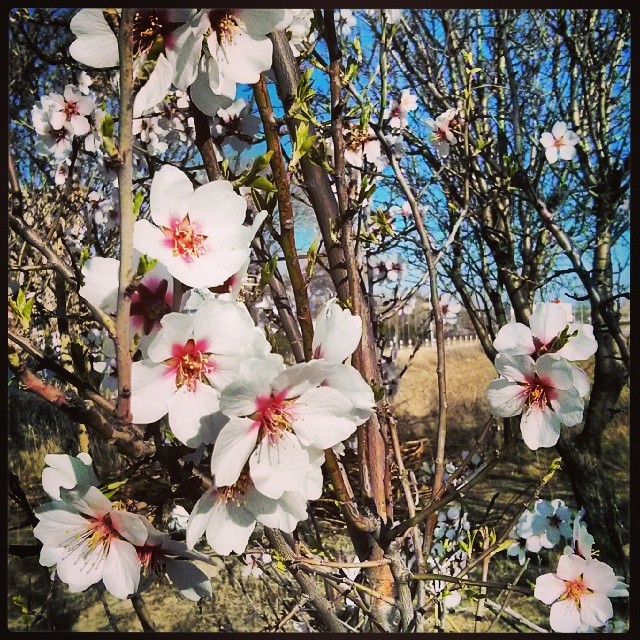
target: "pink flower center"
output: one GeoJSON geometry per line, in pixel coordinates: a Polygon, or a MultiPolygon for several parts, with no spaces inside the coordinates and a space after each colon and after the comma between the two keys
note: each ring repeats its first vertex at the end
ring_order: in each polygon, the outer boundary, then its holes
{"type": "Polygon", "coordinates": [[[141,547],[136,547],[138,559],[143,568],[147,572],[152,572],[157,575],[161,574],[166,563],[166,555],[160,547],[146,544],[141,547]]]}
{"type": "Polygon", "coordinates": [[[557,148],[560,148],[565,145],[564,137],[560,137],[560,138],[555,140],[554,142],[554,146],[557,148]]]}
{"type": "Polygon", "coordinates": [[[535,375],[534,382],[529,385],[527,403],[530,406],[534,406],[539,409],[541,409],[550,404],[548,396],[548,389],[541,382],[537,375],[535,375]]]}
{"type": "Polygon", "coordinates": [[[572,581],[565,580],[565,593],[561,596],[560,600],[568,599],[572,599],[578,606],[582,597],[592,591],[582,582],[582,576],[572,581]]]}
{"type": "Polygon", "coordinates": [[[206,382],[205,374],[212,372],[215,368],[215,364],[210,361],[210,354],[203,351],[206,347],[203,340],[197,342],[193,339],[189,339],[185,345],[174,345],[173,350],[173,357],[164,362],[172,369],[175,369],[176,379],[176,386],[179,388],[186,384],[189,391],[195,391],[198,382],[206,382]]]}
{"type": "Polygon", "coordinates": [[[73,115],[79,115],[79,110],[76,102],[71,102],[65,101],[63,110],[66,116],[67,120],[70,120],[73,115]]]}
{"type": "Polygon", "coordinates": [[[292,400],[286,400],[287,390],[284,390],[274,395],[257,397],[256,402],[258,409],[255,413],[250,416],[260,427],[259,440],[267,436],[273,443],[284,431],[291,431],[292,413],[291,408],[292,400]]]}
{"type": "Polygon", "coordinates": [[[171,311],[171,307],[168,294],[167,296],[168,284],[167,279],[162,279],[156,284],[149,281],[145,284],[140,283],[132,296],[130,312],[131,316],[141,321],[144,334],[148,336],[162,318],[171,311]]]}
{"type": "Polygon", "coordinates": [[[447,132],[448,130],[444,128],[438,127],[434,133],[434,137],[437,142],[445,142],[447,139],[447,132]]]}
{"type": "Polygon", "coordinates": [[[163,227],[161,228],[167,239],[168,245],[172,247],[174,256],[180,256],[187,261],[191,262],[206,252],[205,242],[208,236],[200,234],[196,225],[191,224],[188,213],[180,223],[172,222],[172,227],[163,227]]]}

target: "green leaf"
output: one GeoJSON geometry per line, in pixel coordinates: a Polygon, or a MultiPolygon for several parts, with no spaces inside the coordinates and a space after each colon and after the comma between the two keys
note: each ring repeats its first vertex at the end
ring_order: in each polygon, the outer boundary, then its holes
{"type": "Polygon", "coordinates": [[[127,480],[123,480],[119,481],[115,481],[109,484],[100,487],[100,490],[106,498],[111,499],[120,487],[126,484],[127,480]]]}
{"type": "Polygon", "coordinates": [[[313,274],[320,244],[321,236],[316,236],[312,242],[307,252],[307,257],[306,274],[307,280],[311,278],[313,274]]]}
{"type": "Polygon", "coordinates": [[[260,280],[258,286],[259,290],[261,291],[266,287],[273,276],[277,268],[278,262],[277,256],[273,256],[270,261],[264,264],[262,268],[261,273],[260,280]]]}
{"type": "Polygon", "coordinates": [[[142,254],[140,257],[137,269],[136,276],[141,277],[151,270],[158,263],[158,259],[149,258],[146,254],[142,254]]]}
{"type": "Polygon", "coordinates": [[[251,182],[246,185],[252,188],[272,193],[277,192],[277,189],[273,183],[264,176],[256,176],[251,182]]]}

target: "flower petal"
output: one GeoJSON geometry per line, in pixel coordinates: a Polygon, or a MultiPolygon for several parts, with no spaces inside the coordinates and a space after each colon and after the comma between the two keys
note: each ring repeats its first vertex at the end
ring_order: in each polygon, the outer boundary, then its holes
{"type": "Polygon", "coordinates": [[[575,554],[562,554],[559,559],[556,574],[559,579],[567,581],[573,581],[583,574],[587,566],[587,561],[583,558],[575,554]]]}
{"type": "Polygon", "coordinates": [[[212,510],[217,498],[217,489],[214,486],[205,492],[197,501],[190,515],[186,530],[186,543],[189,549],[193,549],[206,530],[210,519],[212,510]]]}
{"type": "Polygon", "coordinates": [[[543,345],[547,345],[551,343],[556,336],[560,334],[563,329],[569,325],[566,313],[561,305],[553,303],[539,303],[535,308],[530,318],[529,322],[531,330],[534,336],[540,340],[543,345]]]}
{"type": "Polygon", "coordinates": [[[164,165],[154,176],[151,186],[150,200],[151,216],[154,222],[160,226],[169,226],[172,220],[182,221],[188,212],[187,207],[194,192],[191,181],[185,173],[171,165],[164,165]]]}
{"type": "Polygon", "coordinates": [[[577,331],[577,335],[569,339],[567,343],[555,353],[571,361],[578,360],[584,360],[588,358],[596,352],[598,347],[597,341],[594,338],[592,325],[586,324],[572,324],[568,326],[570,334],[577,331]]]}
{"type": "Polygon", "coordinates": [[[89,259],[82,267],[82,272],[84,283],[79,291],[79,295],[92,304],[100,308],[108,314],[115,314],[117,308],[119,260],[111,258],[94,257],[89,259]]]}
{"type": "Polygon", "coordinates": [[[233,485],[237,480],[246,462],[249,458],[256,444],[258,432],[258,426],[253,420],[246,418],[231,418],[219,434],[214,447],[211,459],[211,472],[215,478],[216,486],[226,486],[233,485]]]}
{"type": "Polygon", "coordinates": [[[72,19],[70,23],[71,32],[78,37],[70,46],[69,52],[74,59],[81,63],[94,68],[114,67],[118,65],[119,59],[117,38],[105,19],[102,9],[81,9],[72,19]]]}
{"type": "Polygon", "coordinates": [[[551,606],[550,613],[550,618],[549,623],[553,631],[560,633],[575,633],[581,625],[580,612],[574,600],[570,598],[556,602],[551,606]]]}
{"type": "Polygon", "coordinates": [[[125,540],[112,539],[110,543],[104,566],[103,581],[106,588],[111,594],[124,600],[137,591],[140,579],[140,573],[141,565],[135,547],[125,540]]]}
{"type": "Polygon", "coordinates": [[[603,593],[593,593],[589,594],[584,594],[580,599],[580,615],[583,623],[596,628],[604,625],[609,619],[613,617],[613,608],[610,599],[603,593]]]}
{"type": "Polygon", "coordinates": [[[215,503],[211,513],[211,518],[206,530],[207,541],[216,553],[227,555],[234,551],[239,554],[245,551],[250,536],[255,528],[256,520],[252,513],[242,506],[237,505],[232,502],[225,502],[220,500],[215,503]]]}
{"type": "Polygon", "coordinates": [[[490,410],[495,415],[501,417],[511,417],[520,414],[525,407],[527,394],[525,388],[521,385],[503,378],[499,378],[489,383],[486,392],[486,396],[490,410]]]}
{"type": "Polygon", "coordinates": [[[514,356],[499,354],[495,357],[494,365],[499,374],[511,381],[515,382],[528,384],[533,381],[536,370],[536,364],[530,356],[526,355],[518,355],[514,356]]]}
{"type": "Polygon", "coordinates": [[[171,86],[174,75],[174,67],[162,52],[158,57],[155,65],[147,81],[138,92],[134,100],[133,113],[133,117],[137,118],[142,116],[143,112],[155,106],[165,98],[171,86]]]}
{"type": "Polygon", "coordinates": [[[535,353],[536,349],[533,340],[531,329],[522,323],[514,322],[503,326],[499,331],[493,343],[496,350],[502,354],[509,355],[531,355],[535,353]]]}
{"type": "Polygon", "coordinates": [[[533,405],[523,414],[520,425],[521,431],[525,443],[530,449],[535,450],[541,447],[550,447],[555,445],[559,439],[560,431],[560,423],[555,413],[547,407],[541,408],[533,405]]]}
{"type": "Polygon", "coordinates": [[[134,422],[138,424],[146,424],[157,421],[168,412],[168,400],[177,391],[175,379],[175,372],[169,367],[163,363],[155,363],[149,360],[143,360],[132,363],[132,385],[131,410],[134,422]]]}
{"type": "Polygon", "coordinates": [[[166,572],[173,585],[181,594],[185,598],[192,601],[197,601],[204,597],[208,598],[212,597],[212,589],[211,582],[207,575],[192,563],[188,561],[178,560],[167,560],[166,565],[166,572]]]}
{"type": "Polygon", "coordinates": [[[300,494],[296,492],[285,492],[276,500],[266,497],[255,489],[251,489],[247,493],[245,506],[254,514],[258,522],[266,526],[282,530],[289,533],[294,531],[299,522],[307,519],[306,499],[300,494]]]}
{"type": "Polygon", "coordinates": [[[554,124],[551,132],[555,139],[560,139],[564,135],[567,130],[567,126],[565,122],[559,121],[554,124]]]}
{"type": "Polygon", "coordinates": [[[269,498],[279,499],[285,491],[293,491],[300,486],[301,480],[305,475],[309,466],[309,457],[307,451],[303,449],[297,437],[289,432],[285,432],[272,441],[270,437],[264,437],[258,445],[250,458],[250,476],[257,490],[269,498]]]}
{"type": "Polygon", "coordinates": [[[362,333],[362,322],[360,317],[351,313],[348,309],[342,309],[335,298],[327,302],[320,312],[316,320],[312,347],[315,358],[322,358],[329,362],[341,363],[353,353],[360,341],[362,333]]]}
{"type": "Polygon", "coordinates": [[[184,444],[194,449],[203,444],[210,444],[214,442],[221,430],[230,420],[219,411],[219,392],[203,382],[197,382],[194,390],[189,389],[186,384],[179,388],[177,392],[170,397],[167,402],[169,418],[169,424],[174,435],[184,444]]]}

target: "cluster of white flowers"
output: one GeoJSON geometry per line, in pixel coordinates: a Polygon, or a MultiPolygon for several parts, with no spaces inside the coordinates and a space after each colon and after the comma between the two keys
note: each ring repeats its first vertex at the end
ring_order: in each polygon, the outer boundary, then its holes
{"type": "Polygon", "coordinates": [[[143,590],[157,576],[165,575],[185,598],[195,601],[213,594],[208,576],[192,562],[212,563],[204,554],[188,549],[184,543],[175,541],[166,533],[160,532],[141,514],[129,513],[110,502],[97,487],[99,482],[93,470],[91,456],[82,452],[76,457],[60,454],[50,454],[45,457],[46,466],[42,475],[42,484],[51,501],[36,508],[35,513],[39,521],[34,530],[35,537],[42,542],[40,565],[55,568],[58,578],[67,584],[71,592],[79,592],[101,582],[113,596],[124,599],[143,590]]]}
{"type": "Polygon", "coordinates": [[[530,327],[520,323],[509,323],[501,328],[494,342],[494,346],[498,352],[494,363],[500,377],[489,384],[486,394],[490,409],[497,417],[510,417],[522,414],[520,425],[523,438],[527,446],[532,449],[555,446],[559,438],[561,425],[574,426],[581,422],[584,408],[584,398],[589,391],[590,385],[587,376],[583,370],[568,361],[585,360],[596,352],[597,346],[591,325],[568,322],[565,310],[560,305],[553,303],[542,303],[535,307],[529,322],[530,327]]]}
{"type": "Polygon", "coordinates": [[[402,129],[408,127],[408,113],[417,109],[417,96],[411,93],[410,89],[401,90],[400,100],[393,99],[389,107],[385,108],[384,119],[389,118],[389,126],[393,128],[402,129]]]}
{"type": "MultiPolygon", "coordinates": [[[[134,69],[137,78],[146,78],[150,66],[152,71],[136,95],[134,103],[134,117],[140,117],[146,111],[164,100],[172,87],[184,92],[188,89],[195,104],[205,114],[214,116],[220,108],[229,108],[236,96],[237,84],[251,84],[258,81],[260,73],[271,68],[273,46],[266,34],[289,27],[294,17],[291,11],[284,9],[138,9],[134,22],[134,69]]],[[[118,62],[117,39],[106,19],[102,9],[82,9],[73,17],[70,27],[77,39],[71,44],[70,53],[78,61],[91,67],[104,68],[116,66],[118,62]]]]}
{"type": "Polygon", "coordinates": [[[507,548],[507,555],[518,558],[520,565],[524,564],[527,552],[538,553],[542,548],[551,549],[560,542],[563,536],[567,541],[571,539],[573,535],[572,519],[570,510],[560,498],[550,501],[541,499],[536,501],[532,508],[524,511],[518,523],[512,530],[508,536],[515,541],[507,548]]]}
{"type": "Polygon", "coordinates": [[[85,148],[90,151],[95,149],[95,139],[100,136],[96,105],[93,96],[84,94],[78,87],[68,83],[63,94],[51,93],[43,96],[32,108],[32,120],[37,137],[35,149],[40,155],[52,157],[56,165],[54,176],[55,184],[63,184],[67,178],[73,146],[73,139],[85,135],[85,148]]]}
{"type": "Polygon", "coordinates": [[[228,108],[218,110],[217,114],[213,121],[212,128],[212,137],[216,143],[228,145],[233,150],[239,153],[251,147],[253,139],[260,130],[260,119],[252,113],[251,106],[242,99],[237,99],[228,108]]]}

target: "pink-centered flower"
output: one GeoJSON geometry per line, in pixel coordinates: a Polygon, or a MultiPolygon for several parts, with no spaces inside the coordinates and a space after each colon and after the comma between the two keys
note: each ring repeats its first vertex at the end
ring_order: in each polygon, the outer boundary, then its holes
{"type": "MultiPolygon", "coordinates": [[[[167,269],[161,264],[157,264],[142,277],[132,294],[130,310],[130,325],[132,333],[140,337],[139,347],[145,358],[148,346],[160,329],[160,322],[165,315],[171,311],[173,292],[173,279],[167,269]]],[[[119,259],[95,257],[90,259],[83,265],[82,272],[85,281],[78,294],[110,315],[115,315],[117,306],[119,259]]]]}
{"type": "Polygon", "coordinates": [[[258,491],[268,497],[278,499],[284,492],[299,490],[300,480],[308,471],[310,461],[308,448],[327,449],[349,437],[366,418],[358,418],[353,414],[354,406],[341,391],[334,387],[322,386],[329,373],[321,361],[297,364],[283,371],[258,361],[246,361],[241,367],[239,378],[223,390],[220,403],[221,411],[230,418],[218,437],[212,456],[211,470],[219,487],[232,485],[238,478],[247,460],[249,460],[250,477],[258,491]]]}
{"type": "Polygon", "coordinates": [[[449,154],[450,150],[450,146],[457,143],[457,139],[454,133],[451,129],[451,125],[457,114],[456,108],[451,108],[437,117],[435,120],[429,119],[425,122],[431,131],[431,141],[436,147],[437,154],[441,158],[446,158],[449,154]]]}
{"type": "Polygon", "coordinates": [[[494,341],[494,346],[498,352],[507,355],[530,355],[535,358],[546,353],[552,353],[572,361],[577,360],[585,360],[596,352],[598,345],[593,335],[593,328],[590,324],[570,323],[565,310],[560,304],[551,302],[537,304],[529,320],[529,327],[519,322],[510,323],[501,327],[494,341]]]}
{"type": "Polygon", "coordinates": [[[188,286],[199,288],[220,286],[231,276],[240,270],[250,253],[250,243],[267,213],[260,211],[251,227],[243,226],[247,205],[244,198],[235,193],[230,182],[222,180],[214,181],[194,189],[187,175],[171,165],[165,165],[155,174],[151,187],[150,206],[153,223],[147,220],[138,220],[135,226],[134,245],[137,250],[159,260],[173,276],[188,286]]]}
{"type": "Polygon", "coordinates": [[[559,158],[568,161],[573,160],[576,154],[576,144],[580,141],[580,137],[573,131],[567,128],[566,122],[559,121],[554,124],[551,133],[545,132],[541,135],[540,142],[545,149],[545,155],[549,163],[554,164],[559,158]]]}
{"type": "Polygon", "coordinates": [[[299,522],[307,518],[306,502],[310,499],[320,498],[322,487],[322,475],[320,467],[324,460],[323,452],[314,451],[310,457],[310,466],[305,474],[298,478],[298,491],[285,491],[276,499],[265,496],[256,489],[245,467],[233,484],[225,486],[214,485],[203,494],[194,507],[188,523],[186,541],[189,548],[193,548],[203,534],[206,534],[207,543],[218,553],[225,556],[233,552],[240,554],[244,552],[257,523],[291,533],[299,522]]]}
{"type": "Polygon", "coordinates": [[[147,538],[147,530],[138,515],[114,509],[110,501],[93,485],[72,491],[60,488],[61,499],[46,503],[35,510],[39,523],[34,529],[34,536],[43,543],[39,563],[48,567],[56,565],[58,577],[69,586],[70,592],[80,592],[102,580],[107,590],[116,597],[125,599],[137,591],[141,567],[134,545],[143,545],[147,538]]]}
{"type": "Polygon", "coordinates": [[[392,100],[390,105],[385,111],[384,118],[390,118],[389,125],[394,128],[406,128],[408,124],[408,113],[417,108],[417,96],[411,93],[410,89],[406,89],[401,92],[400,100],[392,100]]]}
{"type": "Polygon", "coordinates": [[[442,313],[443,321],[447,324],[455,324],[457,320],[457,316],[462,309],[462,305],[449,293],[445,293],[441,297],[439,301],[441,313],[442,313]]]}
{"type": "MultiPolygon", "coordinates": [[[[233,302],[214,299],[208,302],[191,315],[172,313],[165,315],[161,321],[162,327],[148,348],[148,358],[132,364],[132,413],[134,422],[143,424],[156,421],[168,413],[171,430],[178,439],[188,446],[195,448],[203,443],[212,443],[227,420],[220,412],[220,390],[234,380],[243,357],[261,357],[264,353],[266,340],[261,332],[254,327],[252,319],[244,306],[233,302]]],[[[275,362],[282,363],[280,356],[273,356],[275,362]]]]}
{"type": "Polygon", "coordinates": [[[556,572],[542,575],[537,578],[534,591],[534,597],[551,606],[549,622],[552,630],[561,633],[574,633],[583,625],[597,628],[602,626],[614,615],[610,597],[628,596],[627,585],[621,582],[609,565],[596,559],[587,559],[574,554],[564,554],[559,559],[556,572]]]}
{"type": "Polygon", "coordinates": [[[51,126],[55,129],[60,129],[66,122],[72,127],[74,134],[80,136],[89,133],[90,129],[90,124],[88,118],[92,114],[96,107],[94,99],[89,96],[85,96],[72,85],[68,84],[65,88],[63,96],[56,94],[51,94],[51,113],[50,118],[51,126]]]}
{"type": "MultiPolygon", "coordinates": [[[[211,9],[200,11],[194,19],[195,29],[205,34],[206,46],[203,46],[202,37],[189,43],[192,48],[190,55],[199,60],[197,74],[191,89],[191,97],[200,110],[209,115],[214,116],[220,108],[227,108],[235,98],[237,83],[255,84],[259,79],[260,73],[271,68],[273,47],[267,35],[274,30],[285,28],[293,17],[284,9],[211,9]]],[[[179,89],[187,88],[176,84],[179,89]]]]}
{"type": "Polygon", "coordinates": [[[562,425],[575,426],[581,421],[584,408],[584,402],[579,391],[574,384],[574,376],[571,365],[562,358],[554,355],[543,355],[536,362],[529,356],[506,356],[500,353],[495,359],[495,366],[501,377],[491,382],[487,388],[486,395],[492,414],[501,417],[510,417],[522,414],[520,425],[523,438],[528,447],[534,450],[540,447],[551,447],[557,443],[562,425]]]}

